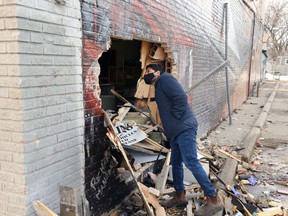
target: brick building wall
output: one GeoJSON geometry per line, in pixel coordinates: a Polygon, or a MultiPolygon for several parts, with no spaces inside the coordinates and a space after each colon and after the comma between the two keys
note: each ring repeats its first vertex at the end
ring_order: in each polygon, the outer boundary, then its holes
{"type": "MultiPolygon", "coordinates": [[[[127,40],[137,39],[161,44],[173,64],[172,73],[187,90],[224,61],[225,42],[224,37],[224,0],[203,1],[147,0],[67,0],[65,5],[60,5],[54,0],[0,0],[0,124],[0,215],[34,215],[32,201],[39,199],[55,212],[59,212],[59,185],[74,186],[86,195],[94,215],[108,212],[133,189],[133,183],[127,184],[114,173],[118,164],[117,155],[106,138],[101,111],[100,87],[98,77],[101,72],[98,60],[102,54],[109,49],[111,38],[127,40]]],[[[228,35],[229,83],[232,109],[236,108],[247,99],[253,84],[258,80],[260,70],[262,26],[256,18],[253,33],[254,13],[240,0],[228,0],[228,35]]],[[[199,122],[199,136],[206,133],[223,117],[227,117],[227,107],[225,73],[221,70],[202,83],[189,94],[192,99],[191,106],[195,113],[199,122]]]]}
{"type": "Polygon", "coordinates": [[[24,152],[25,150],[23,145],[19,142],[17,137],[23,132],[23,112],[21,109],[21,102],[18,98],[17,89],[19,89],[20,78],[16,76],[9,76],[10,68],[18,69],[19,57],[16,53],[8,53],[9,46],[5,44],[13,44],[17,43],[19,36],[17,30],[6,28],[6,26],[16,22],[15,13],[16,15],[16,5],[12,4],[6,7],[1,0],[0,5],[1,22],[0,20],[0,45],[1,49],[0,58],[0,120],[0,195],[0,215],[16,215],[17,212],[24,214],[26,209],[25,208],[26,197],[25,196],[25,177],[24,152]]]}
{"type": "MultiPolygon", "coordinates": [[[[173,72],[184,88],[188,88],[224,61],[224,51],[225,47],[224,34],[225,30],[224,21],[224,1],[201,2],[177,1],[102,1],[85,0],[82,4],[84,51],[83,59],[84,63],[84,77],[91,65],[95,65],[102,52],[106,51],[112,37],[128,40],[137,39],[165,44],[166,51],[171,53],[174,66],[173,72]]],[[[250,74],[250,85],[258,79],[257,75],[260,67],[262,29],[258,19],[256,21],[253,35],[253,12],[240,0],[230,0],[228,4],[228,50],[230,63],[229,70],[229,78],[232,110],[236,108],[248,98],[248,83],[250,74]],[[252,63],[250,67],[250,59],[252,59],[252,63]]],[[[200,122],[199,133],[204,134],[223,117],[227,116],[226,105],[225,74],[223,70],[214,76],[192,92],[193,101],[192,107],[200,122]]],[[[96,102],[94,108],[101,107],[101,101],[94,98],[96,102]]],[[[92,102],[91,98],[85,102],[92,102]]],[[[91,110],[91,105],[86,108],[91,110]]]]}
{"type": "MultiPolygon", "coordinates": [[[[112,1],[96,0],[83,0],[81,9],[83,22],[83,69],[84,91],[84,106],[87,126],[84,133],[89,136],[94,116],[101,116],[101,103],[98,79],[101,72],[98,60],[110,47],[112,38],[127,40],[137,39],[161,44],[164,48],[173,65],[172,72],[186,90],[191,87],[224,61],[225,53],[225,22],[224,0],[202,1],[148,0],[136,0],[126,1],[118,0],[112,1]]],[[[229,79],[229,89],[232,111],[241,105],[251,93],[253,83],[258,81],[261,64],[261,50],[262,26],[244,0],[228,0],[228,58],[231,62],[228,67],[229,79]]],[[[227,105],[225,72],[223,68],[193,90],[189,95],[192,99],[191,106],[195,113],[199,122],[198,136],[205,134],[218,123],[221,118],[226,118],[228,114],[227,105]]],[[[93,146],[95,151],[102,156],[95,160],[86,159],[86,164],[99,169],[99,165],[103,159],[103,153],[108,147],[104,141],[92,143],[90,139],[85,138],[85,146],[89,147],[93,146]]],[[[88,199],[91,203],[95,202],[116,205],[117,198],[105,193],[101,196],[111,199],[101,201],[97,196],[93,196],[93,188],[86,184],[85,190],[90,192],[88,199]]],[[[122,188],[116,186],[114,178],[107,181],[99,181],[99,187],[105,187],[111,184],[115,185],[115,191],[122,188]]],[[[88,183],[94,178],[86,173],[86,180],[88,183]]],[[[101,207],[97,211],[104,212],[110,210],[101,207]]],[[[94,189],[94,195],[98,191],[94,189]]]]}
{"type": "Polygon", "coordinates": [[[67,1],[65,6],[58,4],[53,0],[0,0],[0,65],[0,196],[0,215],[19,216],[35,214],[32,202],[39,199],[55,212],[59,212],[59,185],[74,186],[83,192],[84,184],[84,171],[83,128],[84,124],[83,107],[83,92],[81,58],[82,42],[80,2],[76,0],[67,1]]]}

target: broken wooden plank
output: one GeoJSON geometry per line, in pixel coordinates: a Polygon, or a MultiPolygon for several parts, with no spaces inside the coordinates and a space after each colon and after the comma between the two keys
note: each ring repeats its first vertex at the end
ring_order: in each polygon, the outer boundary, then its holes
{"type": "Polygon", "coordinates": [[[280,184],[278,185],[288,186],[288,181],[275,181],[275,183],[280,184]]]}
{"type": "Polygon", "coordinates": [[[145,144],[146,143],[136,143],[131,146],[135,146],[139,148],[143,148],[146,149],[160,152],[161,151],[157,148],[153,146],[145,144]]]}
{"type": "Polygon", "coordinates": [[[139,183],[136,178],[132,167],[131,165],[124,149],[119,138],[116,133],[111,121],[108,117],[107,113],[104,110],[104,119],[107,126],[107,132],[106,134],[107,136],[110,140],[120,152],[122,155],[127,164],[127,165],[132,177],[136,183],[138,189],[141,197],[142,198],[148,215],[150,216],[154,216],[154,214],[150,207],[140,186],[139,187],[139,183]]]}
{"type": "Polygon", "coordinates": [[[157,188],[149,187],[148,190],[149,193],[155,195],[157,197],[159,197],[160,193],[159,190],[155,189],[157,188]]]}
{"type": "Polygon", "coordinates": [[[218,150],[218,151],[231,158],[234,159],[240,163],[243,161],[237,158],[231,154],[221,149],[218,150]]]}
{"type": "Polygon", "coordinates": [[[269,206],[274,207],[279,207],[283,206],[281,202],[270,201],[268,204],[269,206]]]}
{"type": "Polygon", "coordinates": [[[67,186],[60,186],[60,215],[63,216],[72,216],[85,215],[82,213],[89,211],[89,205],[87,206],[85,205],[87,200],[84,199],[84,197],[82,197],[79,191],[75,188],[67,186]]]}
{"type": "Polygon", "coordinates": [[[187,209],[187,216],[193,216],[192,207],[193,202],[192,199],[190,199],[188,200],[187,209]]]}
{"type": "Polygon", "coordinates": [[[160,174],[159,174],[157,179],[155,188],[159,190],[161,195],[162,195],[165,188],[168,175],[169,171],[171,155],[171,151],[169,151],[166,157],[166,159],[165,164],[164,164],[160,174]]]}
{"type": "Polygon", "coordinates": [[[33,206],[36,212],[37,216],[57,216],[59,215],[55,213],[51,210],[45,205],[40,201],[38,200],[33,202],[33,206]]]}
{"type": "Polygon", "coordinates": [[[255,166],[244,161],[243,161],[239,164],[241,164],[243,168],[254,170],[255,170],[256,167],[255,166]]]}
{"type": "MultiPolygon", "coordinates": [[[[281,207],[273,207],[271,208],[263,209],[263,212],[259,212],[255,214],[258,216],[267,216],[282,215],[283,213],[283,211],[281,207]]],[[[286,211],[285,208],[284,211],[286,211]]]]}
{"type": "Polygon", "coordinates": [[[136,183],[138,189],[141,197],[142,197],[145,207],[147,211],[147,214],[151,216],[154,216],[154,214],[149,205],[139,185],[139,183],[136,178],[134,174],[134,172],[127,156],[125,151],[122,146],[120,142],[120,139],[110,131],[110,133],[108,130],[107,134],[106,134],[113,144],[118,148],[127,164],[129,170],[133,178],[136,183]]]}
{"type": "Polygon", "coordinates": [[[160,206],[156,208],[155,211],[156,216],[166,216],[166,213],[164,207],[160,206]]]}
{"type": "Polygon", "coordinates": [[[125,117],[131,108],[129,105],[130,104],[125,103],[127,104],[124,104],[124,106],[120,108],[118,112],[118,116],[116,117],[119,122],[123,122],[122,121],[125,117]]]}
{"type": "Polygon", "coordinates": [[[160,205],[160,204],[157,197],[155,196],[157,195],[152,194],[149,192],[149,188],[140,182],[139,181],[139,186],[143,192],[148,203],[149,203],[155,208],[159,207],[160,205]]]}
{"type": "MultiPolygon", "coordinates": [[[[188,186],[185,186],[185,190],[188,191],[190,191],[196,189],[196,188],[200,188],[200,185],[198,184],[192,184],[188,186]]],[[[176,190],[172,187],[169,188],[165,189],[164,188],[163,194],[169,194],[175,191],[176,190]]]]}
{"type": "Polygon", "coordinates": [[[215,158],[211,155],[200,150],[197,150],[197,152],[203,156],[212,160],[215,158]]]}
{"type": "Polygon", "coordinates": [[[153,140],[149,138],[145,138],[144,141],[145,141],[149,144],[161,150],[161,152],[168,153],[170,150],[161,145],[153,140]]]}
{"type": "Polygon", "coordinates": [[[165,210],[160,204],[157,197],[155,196],[157,195],[152,194],[149,192],[149,188],[143,184],[139,182],[139,186],[142,190],[148,202],[149,203],[155,208],[155,212],[156,216],[166,216],[166,214],[165,210]]]}
{"type": "MultiPolygon", "coordinates": [[[[152,155],[156,154],[155,153],[154,151],[155,151],[159,151],[154,149],[154,148],[147,149],[149,148],[145,148],[146,146],[141,145],[142,144],[140,143],[136,143],[136,145],[135,144],[133,144],[129,146],[125,146],[124,148],[128,150],[130,149],[136,151],[152,155]],[[139,145],[138,147],[137,144],[140,144],[140,147],[139,145]],[[150,150],[154,150],[152,151],[150,150]]],[[[149,147],[151,147],[150,145],[149,147]]]]}
{"type": "Polygon", "coordinates": [[[128,105],[132,107],[131,108],[139,112],[145,116],[154,124],[152,125],[157,125],[158,129],[159,128],[162,132],[163,130],[162,126],[161,126],[155,122],[155,120],[151,117],[152,116],[144,112],[140,109],[133,105],[127,100],[118,93],[112,89],[109,91],[118,98],[124,102],[130,104],[128,105]]]}
{"type": "Polygon", "coordinates": [[[151,126],[144,131],[146,133],[152,132],[152,131],[157,129],[159,127],[155,126],[151,126]]]}
{"type": "Polygon", "coordinates": [[[151,58],[148,56],[151,48],[152,47],[152,43],[151,42],[143,41],[141,42],[140,59],[141,65],[141,69],[143,69],[142,75],[144,75],[144,73],[146,70],[146,65],[151,62],[147,60],[151,58]]]}

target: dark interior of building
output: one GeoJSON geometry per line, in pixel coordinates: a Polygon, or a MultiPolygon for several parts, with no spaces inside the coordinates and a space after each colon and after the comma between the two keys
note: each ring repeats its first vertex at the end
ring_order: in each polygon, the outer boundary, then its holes
{"type": "Polygon", "coordinates": [[[135,95],[137,81],[141,75],[141,64],[140,59],[141,41],[134,40],[130,41],[121,40],[117,39],[112,39],[111,48],[106,52],[104,52],[99,60],[101,71],[99,79],[100,83],[101,90],[102,108],[105,110],[112,110],[117,111],[119,104],[123,104],[114,97],[110,92],[111,88],[117,92],[132,103],[134,99],[134,93],[135,95]]]}

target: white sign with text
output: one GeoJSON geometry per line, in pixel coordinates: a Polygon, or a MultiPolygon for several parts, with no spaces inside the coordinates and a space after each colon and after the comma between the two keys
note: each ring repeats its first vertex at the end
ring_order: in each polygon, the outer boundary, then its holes
{"type": "Polygon", "coordinates": [[[138,127],[139,126],[134,125],[124,124],[122,123],[114,127],[117,134],[120,139],[121,144],[124,145],[129,146],[136,143],[141,141],[147,138],[147,134],[138,127]]]}

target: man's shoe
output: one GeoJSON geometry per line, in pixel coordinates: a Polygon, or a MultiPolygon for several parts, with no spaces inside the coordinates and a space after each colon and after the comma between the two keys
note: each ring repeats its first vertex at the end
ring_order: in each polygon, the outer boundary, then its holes
{"type": "Polygon", "coordinates": [[[177,207],[186,207],[188,203],[188,202],[185,196],[185,192],[184,191],[182,192],[175,192],[174,197],[172,199],[168,200],[167,200],[160,202],[161,205],[166,208],[177,207]]]}
{"type": "Polygon", "coordinates": [[[214,213],[221,211],[219,210],[223,210],[223,206],[221,202],[220,201],[217,196],[213,196],[215,197],[207,197],[207,202],[197,210],[195,210],[194,215],[195,216],[213,216],[214,213]]]}

